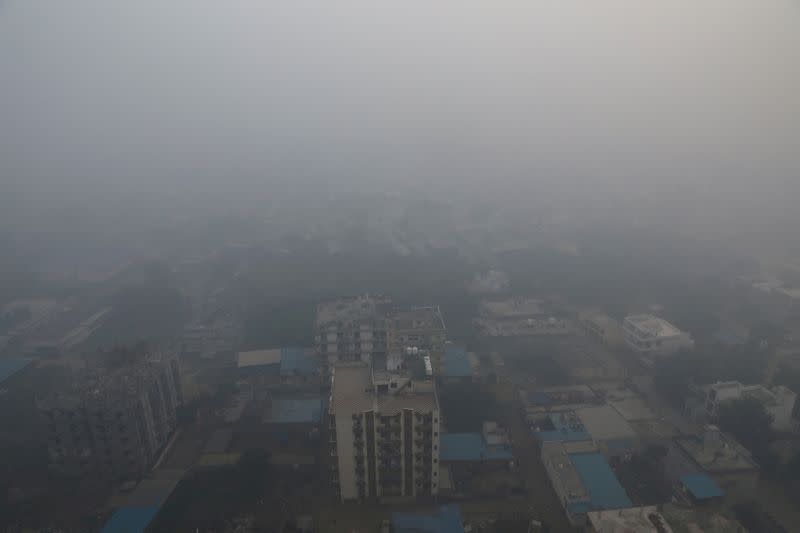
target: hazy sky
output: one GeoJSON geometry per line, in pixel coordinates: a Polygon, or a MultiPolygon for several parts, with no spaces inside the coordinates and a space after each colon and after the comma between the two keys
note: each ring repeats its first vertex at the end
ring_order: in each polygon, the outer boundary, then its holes
{"type": "Polygon", "coordinates": [[[108,184],[119,190],[173,195],[193,191],[264,191],[259,185],[278,177],[321,183],[432,183],[442,191],[462,183],[480,189],[518,185],[564,205],[642,206],[681,220],[705,206],[707,218],[750,220],[792,216],[800,184],[800,5],[796,0],[457,0],[385,2],[344,0],[142,0],[118,2],[103,0],[6,0],[0,3],[0,188],[18,205],[47,197],[56,203],[66,198],[106,194],[108,184]]]}

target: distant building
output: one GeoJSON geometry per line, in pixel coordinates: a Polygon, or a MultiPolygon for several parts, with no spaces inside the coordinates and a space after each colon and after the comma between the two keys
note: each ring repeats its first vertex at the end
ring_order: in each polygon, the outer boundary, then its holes
{"type": "Polygon", "coordinates": [[[439,405],[434,383],[430,381],[416,382],[405,378],[393,380],[383,377],[383,385],[377,384],[369,364],[352,362],[338,364],[333,368],[331,398],[329,408],[329,437],[332,455],[335,459],[333,480],[341,501],[376,499],[388,497],[420,497],[436,495],[439,489],[439,405]]]}
{"type": "Polygon", "coordinates": [[[355,361],[370,362],[374,356],[385,355],[387,351],[387,333],[390,325],[387,316],[391,303],[390,299],[366,295],[353,298],[323,303],[318,306],[315,323],[315,338],[316,348],[320,356],[327,359],[330,365],[340,362],[350,362],[355,361]]]}
{"type": "Polygon", "coordinates": [[[578,527],[586,526],[588,512],[613,509],[624,509],[632,507],[632,503],[603,456],[595,450],[591,442],[546,442],[542,444],[541,454],[543,463],[551,484],[572,525],[578,527]]]}
{"type": "Polygon", "coordinates": [[[439,307],[417,307],[412,309],[393,312],[390,319],[389,340],[390,347],[401,349],[415,348],[426,351],[439,352],[443,349],[446,338],[446,329],[439,307]]]}
{"type": "Polygon", "coordinates": [[[39,399],[39,408],[48,426],[49,431],[48,450],[52,469],[58,472],[83,476],[99,476],[114,479],[130,479],[142,476],[153,463],[176,427],[176,409],[182,401],[177,357],[173,354],[148,354],[125,366],[111,370],[107,369],[84,377],[73,384],[69,391],[55,392],[39,399]]]}
{"type": "Polygon", "coordinates": [[[728,402],[743,398],[751,398],[757,400],[773,418],[772,427],[779,431],[788,431],[793,429],[795,425],[792,415],[796,400],[796,393],[784,386],[777,386],[770,388],[760,385],[743,385],[737,381],[719,382],[709,385],[696,388],[692,397],[687,400],[687,410],[693,419],[700,422],[706,422],[714,419],[719,413],[720,406],[728,402]]]}
{"type": "Polygon", "coordinates": [[[627,316],[623,323],[623,333],[626,345],[635,352],[639,354],[645,362],[652,364],[656,358],[672,354],[680,350],[693,348],[694,343],[690,336],[665,320],[652,315],[643,314],[627,316]]]}
{"type": "Polygon", "coordinates": [[[753,460],[749,451],[731,437],[723,433],[715,426],[708,426],[702,436],[685,436],[675,438],[669,448],[665,461],[665,474],[670,481],[677,486],[686,475],[701,473],[707,474],[718,486],[735,500],[751,496],[757,488],[759,473],[759,467],[753,460]]]}
{"type": "Polygon", "coordinates": [[[579,317],[580,323],[586,332],[608,346],[613,347],[621,346],[624,340],[622,328],[619,322],[605,313],[595,311],[591,312],[581,313],[579,317]]]}
{"type": "Polygon", "coordinates": [[[482,335],[493,337],[526,336],[543,336],[566,335],[572,331],[571,323],[548,312],[542,300],[516,298],[507,300],[481,302],[479,310],[480,316],[472,321],[474,325],[482,335]]]}

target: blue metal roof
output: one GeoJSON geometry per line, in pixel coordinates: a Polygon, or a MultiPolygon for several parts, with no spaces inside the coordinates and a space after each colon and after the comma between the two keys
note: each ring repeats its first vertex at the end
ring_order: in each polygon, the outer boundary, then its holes
{"type": "Polygon", "coordinates": [[[462,523],[460,509],[457,505],[446,505],[439,508],[436,514],[431,515],[404,513],[393,513],[391,519],[393,533],[464,533],[464,529],[462,523]]]}
{"type": "Polygon", "coordinates": [[[446,344],[445,349],[442,367],[442,374],[446,377],[473,377],[472,368],[470,364],[468,356],[464,347],[452,344],[446,344]]]}
{"type": "Polygon", "coordinates": [[[158,511],[158,506],[152,506],[150,507],[125,507],[119,508],[105,525],[100,533],[143,533],[158,511]]]}
{"type": "Polygon", "coordinates": [[[270,423],[319,423],[321,419],[322,407],[322,402],[321,398],[275,398],[272,403],[270,423]]]}
{"type": "Polygon", "coordinates": [[[487,446],[480,433],[446,433],[441,435],[440,440],[440,459],[443,461],[478,461],[509,460],[513,459],[512,451],[507,447],[503,446],[487,446]]]}
{"type": "Polygon", "coordinates": [[[616,509],[632,507],[631,501],[603,456],[599,453],[579,453],[568,455],[590,497],[590,506],[592,510],[616,509]]]}
{"type": "Polygon", "coordinates": [[[313,375],[316,371],[316,363],[313,357],[307,353],[305,348],[288,347],[281,349],[281,356],[280,371],[281,375],[287,376],[296,374],[303,375],[313,375]]]}
{"type": "Polygon", "coordinates": [[[32,363],[32,360],[27,358],[13,357],[0,358],[0,383],[1,383],[8,379],[32,363]]]}
{"type": "Polygon", "coordinates": [[[546,442],[550,441],[563,442],[573,442],[591,440],[591,436],[585,429],[582,424],[575,419],[570,420],[560,414],[555,413],[548,416],[555,429],[536,432],[536,437],[541,441],[546,442]]]}
{"type": "Polygon", "coordinates": [[[703,473],[687,474],[680,478],[681,482],[696,500],[702,500],[724,496],[724,492],[711,477],[703,473]]]}

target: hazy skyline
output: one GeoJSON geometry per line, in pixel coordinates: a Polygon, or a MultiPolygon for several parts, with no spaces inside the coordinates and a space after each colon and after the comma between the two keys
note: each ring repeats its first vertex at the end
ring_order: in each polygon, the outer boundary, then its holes
{"type": "Polygon", "coordinates": [[[239,197],[252,203],[255,195],[280,195],[280,189],[264,187],[275,180],[320,186],[389,188],[429,184],[437,195],[461,185],[478,194],[491,188],[516,190],[566,210],[623,210],[664,222],[768,225],[798,220],[795,200],[800,184],[800,6],[790,0],[679,0],[644,3],[625,0],[546,2],[413,1],[391,6],[358,1],[233,2],[176,0],[110,4],[96,0],[56,1],[12,0],[0,5],[0,70],[3,74],[0,120],[0,161],[7,203],[14,207],[105,198],[114,191],[147,197],[197,197],[235,203],[239,197]]]}

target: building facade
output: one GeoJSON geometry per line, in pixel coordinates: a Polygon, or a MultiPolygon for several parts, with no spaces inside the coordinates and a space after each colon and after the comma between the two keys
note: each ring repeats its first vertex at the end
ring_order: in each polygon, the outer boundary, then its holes
{"type": "Polygon", "coordinates": [[[693,348],[694,343],[690,336],[665,320],[651,315],[642,314],[627,316],[623,323],[623,334],[626,345],[641,356],[645,362],[652,363],[655,358],[672,354],[680,350],[693,348]]]}
{"type": "Polygon", "coordinates": [[[754,399],[763,405],[765,410],[772,416],[772,428],[779,431],[791,431],[795,425],[792,415],[796,400],[796,393],[784,386],[777,386],[770,388],[760,385],[744,385],[737,381],[719,382],[696,389],[693,401],[687,401],[687,409],[694,420],[702,422],[714,419],[719,413],[720,406],[728,402],[744,398],[750,398],[754,399]]]}
{"type": "Polygon", "coordinates": [[[48,428],[48,450],[51,469],[62,474],[86,476],[92,475],[110,479],[134,479],[143,475],[152,464],[168,441],[177,423],[176,410],[182,401],[177,357],[173,354],[150,354],[127,366],[110,371],[106,370],[95,375],[85,376],[68,391],[52,394],[39,400],[39,408],[48,428]]]}
{"type": "Polygon", "coordinates": [[[380,388],[375,384],[371,367],[364,363],[340,363],[334,367],[332,374],[332,389],[329,413],[329,439],[332,455],[335,459],[332,481],[341,501],[378,499],[399,497],[412,498],[432,497],[438,493],[439,448],[439,407],[434,382],[416,382],[406,379],[381,379],[380,388]]]}

